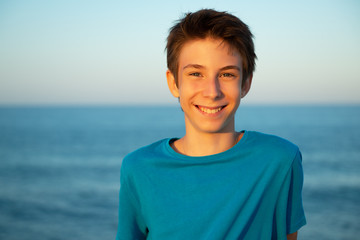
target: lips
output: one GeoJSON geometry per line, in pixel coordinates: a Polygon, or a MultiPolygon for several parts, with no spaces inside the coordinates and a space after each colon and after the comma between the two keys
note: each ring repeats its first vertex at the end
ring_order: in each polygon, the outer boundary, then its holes
{"type": "Polygon", "coordinates": [[[197,108],[202,112],[208,114],[215,114],[221,111],[225,106],[215,107],[208,107],[196,105],[197,108]]]}

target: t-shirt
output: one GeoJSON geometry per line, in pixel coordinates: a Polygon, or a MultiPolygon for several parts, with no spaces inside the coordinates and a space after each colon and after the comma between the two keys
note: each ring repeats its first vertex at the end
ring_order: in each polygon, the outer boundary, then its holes
{"type": "Polygon", "coordinates": [[[251,131],[244,131],[243,137],[235,146],[224,152],[208,156],[194,157],[183,155],[174,151],[170,145],[175,139],[165,139],[154,143],[129,154],[123,160],[121,170],[121,183],[119,199],[119,216],[117,240],[152,239],[158,240],[187,239],[203,240],[244,239],[251,240],[262,239],[286,239],[286,235],[295,232],[306,223],[302,202],[303,171],[302,170],[301,155],[297,146],[279,137],[251,131]]]}

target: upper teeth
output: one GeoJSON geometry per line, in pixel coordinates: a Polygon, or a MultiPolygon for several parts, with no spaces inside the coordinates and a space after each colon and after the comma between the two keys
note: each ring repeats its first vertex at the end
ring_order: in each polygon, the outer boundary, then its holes
{"type": "Polygon", "coordinates": [[[206,113],[213,114],[218,112],[223,108],[221,107],[215,109],[203,108],[205,107],[200,107],[200,109],[201,111],[206,113]]]}

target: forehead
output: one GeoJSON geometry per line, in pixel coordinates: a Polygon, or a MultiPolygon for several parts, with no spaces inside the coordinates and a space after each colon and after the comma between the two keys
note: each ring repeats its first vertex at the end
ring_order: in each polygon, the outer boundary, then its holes
{"type": "Polygon", "coordinates": [[[208,64],[212,63],[223,64],[228,64],[237,65],[241,66],[242,62],[242,57],[238,50],[226,42],[221,39],[207,38],[203,39],[196,39],[187,41],[183,46],[180,52],[179,59],[179,66],[185,64],[192,63],[203,64],[207,63],[208,64]]]}

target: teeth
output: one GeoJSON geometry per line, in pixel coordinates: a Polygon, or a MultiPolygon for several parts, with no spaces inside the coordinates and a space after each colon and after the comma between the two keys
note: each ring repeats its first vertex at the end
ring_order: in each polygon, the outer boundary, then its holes
{"type": "Polygon", "coordinates": [[[205,108],[203,107],[199,107],[201,111],[205,113],[212,114],[219,112],[222,108],[223,107],[221,107],[214,109],[205,108]]]}

